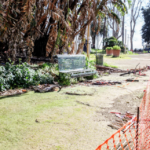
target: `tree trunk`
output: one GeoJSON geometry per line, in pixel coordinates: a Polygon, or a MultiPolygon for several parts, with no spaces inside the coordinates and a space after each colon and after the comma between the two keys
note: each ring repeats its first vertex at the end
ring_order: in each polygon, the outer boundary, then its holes
{"type": "MultiPolygon", "coordinates": [[[[115,38],[115,21],[113,16],[113,35],[115,38]]],[[[115,7],[113,7],[113,13],[115,11],[115,7]]]]}
{"type": "Polygon", "coordinates": [[[92,48],[95,49],[95,39],[96,35],[93,35],[92,38],[92,48]]]}
{"type": "Polygon", "coordinates": [[[131,46],[131,50],[133,50],[133,38],[132,34],[130,38],[131,46]]]}
{"type": "MultiPolygon", "coordinates": [[[[125,20],[125,16],[123,16],[122,27],[122,41],[124,47],[124,26],[125,20]]],[[[124,52],[125,54],[125,49],[124,52]]],[[[124,1],[125,3],[125,0],[124,1]]]]}
{"type": "Polygon", "coordinates": [[[124,21],[125,19],[123,15],[122,29],[122,42],[124,46],[124,21]]]}
{"type": "Polygon", "coordinates": [[[104,41],[106,34],[105,29],[106,31],[106,18],[105,16],[104,22],[104,26],[103,39],[103,49],[104,47],[104,41]]]}

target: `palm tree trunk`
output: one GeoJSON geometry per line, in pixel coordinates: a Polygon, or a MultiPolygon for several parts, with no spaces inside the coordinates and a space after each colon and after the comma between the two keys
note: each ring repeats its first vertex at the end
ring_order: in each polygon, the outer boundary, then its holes
{"type": "Polygon", "coordinates": [[[93,35],[92,38],[92,48],[95,49],[95,41],[96,35],[93,35]]]}
{"type": "Polygon", "coordinates": [[[104,41],[106,34],[105,30],[106,32],[106,17],[105,17],[104,21],[104,25],[103,38],[103,48],[104,46],[104,41]]]}

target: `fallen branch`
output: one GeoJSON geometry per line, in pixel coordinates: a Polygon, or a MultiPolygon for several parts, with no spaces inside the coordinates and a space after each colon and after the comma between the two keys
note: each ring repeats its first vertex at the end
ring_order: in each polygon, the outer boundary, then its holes
{"type": "Polygon", "coordinates": [[[144,68],[136,69],[132,69],[129,71],[122,74],[119,75],[122,76],[133,73],[134,74],[137,72],[146,71],[147,69],[147,67],[142,67],[144,68]]]}
{"type": "Polygon", "coordinates": [[[119,72],[125,72],[127,71],[115,68],[107,67],[96,65],[96,68],[99,70],[106,70],[113,71],[116,72],[114,71],[119,72]]]}
{"type": "Polygon", "coordinates": [[[121,128],[118,126],[113,124],[109,124],[107,125],[113,129],[119,130],[121,128]]]}
{"type": "Polygon", "coordinates": [[[76,93],[66,92],[66,94],[71,95],[72,95],[85,96],[89,95],[87,96],[93,96],[94,94],[95,93],[91,94],[88,94],[84,93],[86,94],[82,94],[76,93]]]}
{"type": "Polygon", "coordinates": [[[42,93],[54,91],[54,90],[57,86],[59,88],[58,93],[61,89],[62,88],[58,85],[52,85],[47,87],[46,87],[42,89],[43,88],[37,87],[33,87],[34,91],[37,92],[42,93]]]}
{"type": "Polygon", "coordinates": [[[115,81],[107,81],[109,82],[103,81],[97,81],[91,84],[94,85],[109,85],[122,84],[121,82],[115,81]]]}
{"type": "Polygon", "coordinates": [[[139,82],[139,80],[129,79],[127,79],[126,82],[139,82]]]}
{"type": "Polygon", "coordinates": [[[125,73],[119,75],[122,76],[129,74],[139,72],[139,70],[135,70],[137,71],[129,71],[125,73]]]}
{"type": "Polygon", "coordinates": [[[9,90],[4,92],[0,92],[0,99],[5,98],[3,97],[8,97],[20,95],[28,92],[27,90],[23,89],[17,90],[19,89],[15,90],[9,90]]]}
{"type": "Polygon", "coordinates": [[[84,105],[91,107],[94,107],[90,105],[91,104],[81,102],[79,101],[75,101],[78,103],[84,105]]]}

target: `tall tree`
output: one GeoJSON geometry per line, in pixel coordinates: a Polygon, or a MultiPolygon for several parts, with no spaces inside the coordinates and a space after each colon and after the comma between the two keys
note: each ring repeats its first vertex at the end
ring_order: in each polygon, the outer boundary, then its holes
{"type": "MultiPolygon", "coordinates": [[[[122,42],[124,46],[124,30],[125,20],[125,16],[124,14],[122,21],[122,42]]],[[[125,0],[124,1],[125,3],[125,0]]]]}
{"type": "Polygon", "coordinates": [[[145,8],[142,8],[142,12],[144,20],[144,24],[142,28],[142,36],[143,42],[150,43],[150,7],[146,7],[148,8],[143,9],[145,8]]]}
{"type": "Polygon", "coordinates": [[[37,51],[35,48],[45,49],[47,57],[51,57],[57,53],[62,53],[66,50],[70,55],[71,51],[68,47],[71,46],[75,36],[79,34],[79,39],[81,42],[78,49],[77,53],[80,53],[83,49],[85,41],[84,37],[86,28],[92,21],[95,22],[97,16],[106,16],[113,17],[113,16],[109,8],[108,3],[111,3],[120,11],[126,14],[127,10],[125,4],[120,0],[81,0],[83,1],[77,0],[10,0],[0,0],[0,40],[8,46],[8,49],[6,53],[9,53],[9,57],[14,61],[18,52],[21,51],[27,56],[29,62],[32,55],[33,51],[37,51]],[[40,42],[42,46],[37,46],[40,42]]]}
{"type": "Polygon", "coordinates": [[[133,39],[135,31],[135,27],[137,22],[137,20],[139,16],[142,4],[142,0],[133,0],[132,3],[131,10],[130,25],[130,38],[131,46],[131,50],[133,50],[133,39]]]}
{"type": "Polygon", "coordinates": [[[120,21],[122,17],[119,11],[116,11],[115,7],[113,10],[115,11],[111,13],[114,13],[114,17],[112,18],[108,18],[108,23],[110,27],[112,30],[112,36],[118,39],[119,38],[121,37],[121,32],[120,34],[121,29],[120,31],[121,27],[121,21],[120,21]],[[114,21],[117,19],[119,21],[114,21]]]}
{"type": "MultiPolygon", "coordinates": [[[[104,31],[104,21],[99,22],[101,23],[99,26],[98,21],[97,19],[95,25],[92,21],[91,26],[91,31],[92,43],[92,47],[95,48],[95,45],[96,35],[101,34],[99,35],[103,35],[104,31]],[[100,29],[99,27],[100,25],[100,29]]],[[[107,33],[107,30],[106,31],[107,33]]]]}

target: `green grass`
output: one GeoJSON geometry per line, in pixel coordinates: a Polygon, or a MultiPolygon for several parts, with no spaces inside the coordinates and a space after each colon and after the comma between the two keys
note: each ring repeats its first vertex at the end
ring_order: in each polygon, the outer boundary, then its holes
{"type": "Polygon", "coordinates": [[[105,51],[98,49],[91,49],[91,53],[90,51],[91,54],[102,53],[100,54],[105,54],[105,51]]]}
{"type": "MultiPolygon", "coordinates": [[[[23,143],[28,141],[27,137],[36,134],[38,126],[38,125],[35,121],[41,113],[45,111],[46,110],[52,110],[53,108],[60,107],[66,107],[72,105],[74,99],[67,99],[66,96],[60,96],[59,99],[56,95],[56,92],[52,93],[39,94],[37,93],[29,92],[29,93],[19,96],[4,98],[0,99],[0,121],[1,119],[0,127],[0,137],[1,141],[0,145],[0,149],[7,150],[13,149],[13,147],[20,147],[23,143]]],[[[41,123],[41,128],[43,128],[45,123],[41,123]]]]}
{"type": "MultiPolygon", "coordinates": [[[[87,101],[91,100],[91,97],[82,96],[76,97],[78,96],[70,96],[65,94],[65,92],[76,92],[91,93],[92,89],[85,87],[84,89],[79,87],[73,88],[64,88],[61,92],[39,93],[29,92],[25,94],[19,96],[7,97],[0,97],[0,121],[1,119],[0,126],[0,140],[1,138],[0,146],[0,150],[8,150],[31,149],[40,149],[38,144],[42,145],[42,149],[48,149],[45,147],[51,143],[48,142],[50,139],[52,144],[55,140],[55,145],[51,148],[47,148],[54,150],[59,149],[61,150],[66,149],[65,146],[60,144],[59,140],[61,141],[63,137],[67,139],[69,135],[64,135],[63,133],[64,129],[66,132],[76,127],[75,123],[79,123],[83,119],[82,115],[87,115],[93,113],[93,110],[88,108],[83,110],[83,105],[76,103],[76,100],[87,101]],[[40,122],[36,122],[37,119],[40,122]],[[65,125],[69,123],[69,126],[65,125]]],[[[65,141],[68,142],[70,141],[65,141]]]]}
{"type": "MultiPolygon", "coordinates": [[[[96,58],[95,54],[90,54],[90,61],[95,62],[96,62],[96,58]]],[[[109,64],[105,62],[104,63],[103,65],[106,67],[119,68],[117,66],[109,64]]],[[[109,56],[107,57],[111,57],[113,56],[109,56]]],[[[104,57],[105,57],[105,56],[104,55],[104,57]]]]}
{"type": "Polygon", "coordinates": [[[148,51],[143,51],[143,53],[148,53],[148,51]]]}
{"type": "Polygon", "coordinates": [[[121,53],[119,57],[116,57],[104,55],[105,58],[116,59],[131,59],[130,55],[121,53]]]}
{"type": "Polygon", "coordinates": [[[140,55],[138,53],[134,53],[131,51],[127,51],[127,55],[140,55]]]}
{"type": "Polygon", "coordinates": [[[108,67],[114,68],[118,68],[118,67],[114,65],[110,65],[110,64],[104,62],[103,66],[108,67]]]}
{"type": "MultiPolygon", "coordinates": [[[[132,55],[140,55],[138,53],[134,53],[131,51],[127,51],[127,54],[125,54],[121,53],[121,56],[118,58],[129,59],[129,56],[132,55]]],[[[98,53],[102,54],[106,54],[107,53],[103,50],[97,49],[91,49],[91,54],[95,54],[98,53]]],[[[115,58],[116,58],[116,57],[115,56],[115,58]]]]}
{"type": "MultiPolygon", "coordinates": [[[[105,58],[116,59],[131,59],[128,54],[126,54],[120,53],[122,54],[118,57],[108,56],[105,54],[104,55],[105,58]]],[[[96,61],[96,55],[94,54],[90,54],[90,61],[96,61]]]]}
{"type": "Polygon", "coordinates": [[[90,54],[90,61],[95,61],[96,63],[96,55],[94,54],[90,54]]]}

